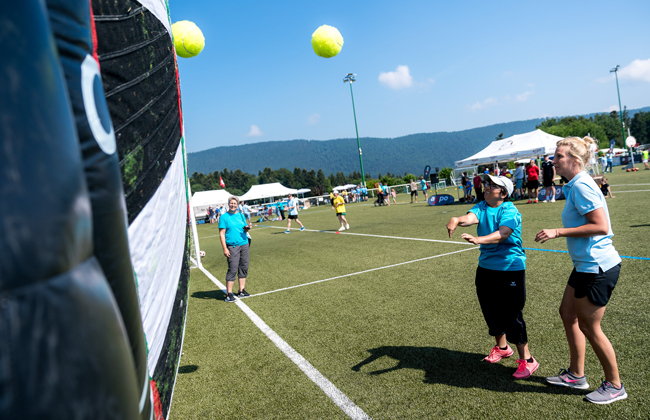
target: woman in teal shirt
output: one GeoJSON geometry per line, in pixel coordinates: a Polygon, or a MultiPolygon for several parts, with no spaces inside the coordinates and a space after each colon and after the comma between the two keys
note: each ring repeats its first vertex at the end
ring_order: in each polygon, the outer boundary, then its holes
{"type": "Polygon", "coordinates": [[[235,298],[232,292],[234,284],[235,278],[239,276],[239,291],[238,295],[240,298],[250,296],[244,289],[249,265],[249,243],[247,233],[251,226],[250,219],[247,220],[242,212],[238,211],[239,201],[237,197],[231,196],[228,201],[228,211],[221,216],[219,222],[219,233],[224,255],[228,260],[228,271],[226,277],[226,282],[227,294],[225,300],[227,302],[235,302],[235,298]]]}
{"type": "Polygon", "coordinates": [[[584,169],[590,159],[593,140],[589,137],[581,138],[571,137],[558,141],[554,159],[556,173],[570,180],[564,187],[566,202],[562,215],[563,229],[545,229],[537,233],[535,240],[543,243],[550,239],[566,237],[568,250],[574,265],[565,290],[560,308],[560,313],[564,326],[570,350],[570,364],[568,369],[561,369],[558,377],[547,377],[547,382],[554,385],[583,389],[589,389],[584,370],[586,338],[590,343],[604,370],[605,379],[599,388],[585,396],[588,401],[598,404],[607,404],[627,398],[627,394],[620,380],[614,349],[601,328],[601,322],[608,302],[619,278],[621,259],[611,242],[613,234],[606,201],[595,182],[584,169]]]}

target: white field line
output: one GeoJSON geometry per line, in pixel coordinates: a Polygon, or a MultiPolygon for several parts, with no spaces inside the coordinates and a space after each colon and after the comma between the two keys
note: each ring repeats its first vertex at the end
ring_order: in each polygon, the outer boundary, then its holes
{"type": "MultiPolygon", "coordinates": [[[[236,298],[236,304],[271,341],[294,363],[318,386],[322,389],[327,396],[347,415],[352,419],[371,419],[368,415],[317,370],[302,356],[297,352],[275,332],[256,314],[244,303],[238,298],[236,298]]],[[[200,267],[201,271],[217,285],[222,291],[226,291],[226,287],[208,271],[204,268],[200,267]]]]}
{"type": "MultiPolygon", "coordinates": [[[[466,245],[473,245],[469,242],[451,241],[430,239],[422,238],[417,238],[401,237],[378,235],[357,233],[345,232],[343,231],[339,234],[345,235],[349,235],[362,236],[382,238],[421,241],[441,243],[461,244],[466,245]]],[[[334,230],[334,231],[325,230],[305,229],[305,231],[314,232],[328,233],[335,234],[339,231],[334,230]]],[[[270,227],[280,229],[285,229],[284,227],[268,226],[270,227]]],[[[291,230],[299,230],[299,228],[292,228],[291,230]]]]}
{"type": "Polygon", "coordinates": [[[263,295],[296,288],[328,281],[347,277],[371,272],[375,271],[399,266],[403,265],[427,260],[441,257],[451,255],[457,253],[478,249],[480,248],[478,247],[469,248],[438,255],[431,256],[404,262],[394,264],[382,267],[375,268],[347,274],[326,279],[320,280],[284,288],[279,289],[271,291],[264,292],[256,294],[251,294],[250,298],[251,297],[259,296],[263,295]]]}
{"type": "Polygon", "coordinates": [[[640,192],[646,192],[650,191],[650,190],[618,190],[614,191],[611,191],[616,194],[623,193],[640,192]]]}

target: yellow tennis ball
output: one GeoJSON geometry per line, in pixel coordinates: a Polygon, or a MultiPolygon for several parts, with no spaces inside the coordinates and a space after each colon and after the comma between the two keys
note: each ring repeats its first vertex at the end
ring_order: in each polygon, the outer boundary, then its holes
{"type": "Polygon", "coordinates": [[[199,54],[203,49],[205,45],[205,39],[202,32],[197,25],[190,21],[185,20],[183,21],[178,21],[172,25],[172,32],[177,55],[184,58],[190,58],[199,54]]]}
{"type": "Polygon", "coordinates": [[[312,46],[316,54],[321,57],[328,58],[334,57],[340,52],[344,42],[343,38],[338,30],[332,26],[322,25],[312,34],[312,46]]]}

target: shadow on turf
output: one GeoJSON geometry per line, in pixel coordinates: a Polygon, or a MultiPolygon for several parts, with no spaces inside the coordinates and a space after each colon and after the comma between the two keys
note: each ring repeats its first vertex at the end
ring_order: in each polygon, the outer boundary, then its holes
{"type": "Polygon", "coordinates": [[[516,368],[515,356],[494,364],[482,361],[485,355],[474,353],[455,351],[442,348],[428,347],[398,346],[385,346],[368,350],[371,356],[351,368],[355,371],[360,372],[362,367],[371,363],[383,357],[388,357],[397,361],[396,365],[390,368],[367,372],[370,375],[378,375],[402,369],[414,369],[423,370],[425,374],[424,383],[434,384],[438,383],[461,388],[480,388],[492,391],[503,392],[527,392],[557,394],[584,394],[589,391],[553,386],[547,386],[544,378],[535,374],[526,380],[515,380],[512,376],[516,368]]]}
{"type": "Polygon", "coordinates": [[[212,290],[210,291],[206,291],[196,292],[192,294],[193,299],[194,298],[203,299],[209,299],[224,300],[225,298],[225,293],[221,290],[212,290]]]}
{"type": "Polygon", "coordinates": [[[629,226],[632,228],[643,227],[650,227],[650,224],[643,224],[641,225],[633,225],[629,226]]]}
{"type": "Polygon", "coordinates": [[[179,367],[178,372],[179,374],[183,374],[190,373],[197,371],[199,367],[196,365],[187,365],[179,367]]]}

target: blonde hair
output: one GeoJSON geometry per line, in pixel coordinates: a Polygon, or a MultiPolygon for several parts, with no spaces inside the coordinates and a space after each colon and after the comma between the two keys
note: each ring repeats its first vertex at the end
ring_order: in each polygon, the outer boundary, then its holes
{"type": "Polygon", "coordinates": [[[595,143],[593,138],[586,136],[584,138],[576,137],[568,137],[561,140],[556,143],[557,147],[562,146],[568,146],[568,154],[574,158],[578,163],[582,171],[589,165],[591,154],[591,145],[595,143]]]}
{"type": "Polygon", "coordinates": [[[228,203],[233,200],[236,201],[236,202],[238,206],[240,202],[238,197],[232,196],[231,195],[228,199],[228,203]]]}

